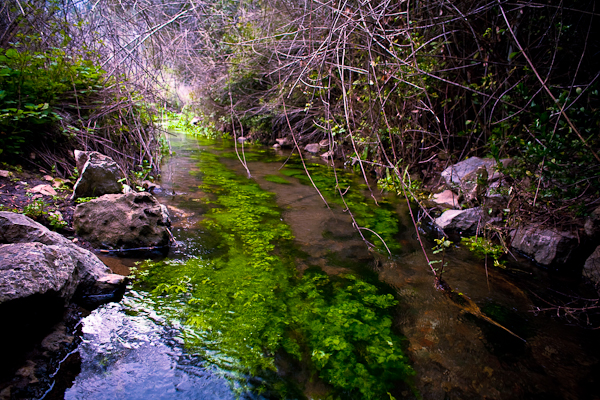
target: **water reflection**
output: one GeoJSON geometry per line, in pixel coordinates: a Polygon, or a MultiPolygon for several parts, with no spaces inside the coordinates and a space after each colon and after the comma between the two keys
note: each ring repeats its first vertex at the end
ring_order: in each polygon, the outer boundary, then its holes
{"type": "Polygon", "coordinates": [[[132,400],[165,399],[236,399],[228,382],[221,374],[210,367],[206,368],[199,359],[186,353],[182,348],[183,340],[180,330],[174,327],[164,325],[164,321],[133,291],[121,304],[112,303],[96,310],[83,321],[83,341],[79,349],[82,360],[81,372],[70,389],[65,394],[65,400],[123,399],[132,400]]]}

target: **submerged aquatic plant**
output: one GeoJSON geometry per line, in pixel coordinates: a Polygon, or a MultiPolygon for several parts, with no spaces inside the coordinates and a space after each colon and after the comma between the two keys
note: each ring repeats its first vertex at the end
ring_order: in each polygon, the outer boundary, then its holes
{"type": "Polygon", "coordinates": [[[365,238],[380,251],[390,250],[394,254],[400,250],[400,244],[396,237],[399,231],[399,223],[395,212],[385,200],[381,200],[378,205],[364,196],[363,191],[367,189],[366,185],[356,185],[352,174],[342,170],[334,170],[315,163],[306,163],[306,171],[297,158],[290,158],[281,172],[287,176],[296,178],[302,183],[308,185],[314,184],[328,202],[330,206],[346,208],[351,211],[365,238]],[[306,173],[310,174],[310,180],[306,173]]]}
{"type": "Polygon", "coordinates": [[[256,377],[246,390],[274,392],[275,396],[294,397],[292,388],[270,371],[276,371],[275,354],[284,354],[307,363],[317,375],[332,387],[331,395],[356,398],[382,398],[398,379],[408,378],[412,371],[403,354],[399,337],[392,332],[389,311],[397,302],[391,294],[381,294],[376,287],[350,275],[333,279],[321,272],[308,272],[299,278],[294,263],[293,236],[288,226],[281,221],[281,215],[273,200],[273,194],[262,190],[253,180],[241,177],[225,167],[214,154],[203,152],[199,160],[203,179],[202,189],[209,194],[211,208],[203,222],[203,241],[216,244],[201,256],[184,261],[173,260],[146,264],[142,269],[140,284],[152,290],[161,309],[186,327],[186,345],[213,363],[236,374],[236,384],[248,384],[247,374],[256,377]]]}

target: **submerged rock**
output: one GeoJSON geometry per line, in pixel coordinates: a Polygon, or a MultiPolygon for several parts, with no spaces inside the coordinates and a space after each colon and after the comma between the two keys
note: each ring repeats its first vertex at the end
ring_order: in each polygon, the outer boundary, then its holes
{"type": "Polygon", "coordinates": [[[319,143],[313,143],[311,144],[307,144],[304,149],[306,151],[310,153],[315,154],[319,152],[321,147],[319,143]]]}
{"type": "Polygon", "coordinates": [[[98,152],[92,151],[75,151],[75,155],[77,167],[80,172],[80,176],[74,186],[72,198],[101,196],[105,194],[121,193],[122,189],[122,184],[118,181],[125,177],[118,164],[113,159],[98,152]]]}
{"type": "Polygon", "coordinates": [[[577,247],[577,238],[570,233],[557,231],[550,229],[544,229],[534,226],[526,226],[511,232],[512,238],[511,247],[530,257],[540,264],[546,266],[567,263],[571,257],[574,249],[577,247]]]}
{"type": "Polygon", "coordinates": [[[74,215],[74,226],[77,234],[97,248],[108,249],[127,249],[165,247],[169,245],[170,237],[168,229],[170,222],[168,211],[165,206],[161,205],[151,193],[143,192],[139,193],[132,192],[125,194],[108,194],[77,206],[74,215]]]}

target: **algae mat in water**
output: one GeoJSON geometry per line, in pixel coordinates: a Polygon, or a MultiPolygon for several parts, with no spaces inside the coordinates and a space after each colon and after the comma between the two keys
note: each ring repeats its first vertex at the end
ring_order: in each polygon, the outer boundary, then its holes
{"type": "Polygon", "coordinates": [[[354,398],[377,399],[387,397],[395,381],[405,379],[413,373],[402,351],[399,338],[392,333],[389,311],[397,302],[392,295],[380,293],[376,287],[350,275],[332,278],[319,271],[310,271],[299,277],[295,267],[293,238],[289,227],[281,221],[281,212],[274,204],[273,194],[262,190],[254,181],[239,176],[219,163],[217,155],[202,151],[198,165],[203,174],[203,190],[211,194],[209,202],[211,207],[201,228],[216,248],[207,254],[184,261],[149,262],[138,271],[139,285],[151,291],[164,309],[159,311],[186,327],[186,346],[227,371],[240,391],[268,392],[270,396],[285,398],[303,397],[275,375],[275,354],[284,354],[305,364],[324,381],[331,385],[330,398],[354,398]]]}

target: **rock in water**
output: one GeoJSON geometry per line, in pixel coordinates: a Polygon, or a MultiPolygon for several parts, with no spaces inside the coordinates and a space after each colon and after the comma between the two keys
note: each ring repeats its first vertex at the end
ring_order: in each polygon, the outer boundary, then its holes
{"type": "Polygon", "coordinates": [[[116,162],[111,158],[94,151],[88,152],[76,151],[75,156],[78,169],[80,172],[80,176],[75,185],[73,191],[73,198],[101,196],[105,194],[121,193],[122,189],[122,184],[118,181],[124,178],[124,174],[116,162]]]}
{"type": "Polygon", "coordinates": [[[315,154],[319,152],[321,147],[319,143],[314,143],[310,144],[307,144],[305,147],[305,151],[309,152],[310,153],[315,154]]]}
{"type": "Polygon", "coordinates": [[[120,299],[125,289],[125,277],[111,274],[109,269],[92,253],[75,245],[65,238],[23,215],[9,212],[0,212],[0,319],[4,327],[0,331],[0,351],[4,362],[0,369],[1,373],[10,373],[30,346],[44,337],[52,326],[62,319],[66,307],[72,301],[91,309],[101,304],[120,299]]]}
{"type": "MultiPolygon", "coordinates": [[[[96,286],[107,276],[111,276],[110,269],[91,252],[77,246],[67,239],[55,232],[51,231],[42,225],[21,214],[6,212],[0,212],[0,244],[5,244],[0,252],[0,263],[3,263],[0,285],[2,293],[11,293],[19,298],[36,284],[40,284],[39,291],[45,292],[50,291],[66,303],[72,299],[78,302],[85,302],[87,306],[95,307],[100,304],[117,299],[109,296],[103,302],[97,303],[85,299],[86,295],[91,292],[98,293],[96,286]],[[40,274],[39,279],[32,275],[28,279],[27,274],[40,274]],[[28,260],[26,250],[30,250],[31,255],[28,260]],[[13,289],[9,290],[7,285],[15,285],[13,289]],[[25,285],[21,281],[29,281],[30,285],[25,285]],[[30,266],[37,265],[38,270],[30,266]],[[68,276],[64,277],[65,272],[68,276]]],[[[119,282],[115,282],[115,287],[106,292],[114,293],[121,291],[116,287],[124,287],[124,278],[119,282]]],[[[0,302],[11,300],[0,295],[0,302]]]]}
{"type": "Polygon", "coordinates": [[[55,245],[47,245],[37,242],[31,243],[17,243],[0,245],[0,304],[13,300],[26,298],[35,295],[50,296],[54,298],[59,298],[65,303],[69,302],[75,293],[78,282],[78,271],[76,271],[77,260],[70,253],[68,248],[55,245]]]}
{"type": "Polygon", "coordinates": [[[119,249],[129,249],[155,247],[165,247],[169,245],[170,237],[168,229],[170,221],[167,209],[157,201],[155,197],[146,192],[131,192],[126,194],[108,194],[88,202],[78,205],[74,214],[74,226],[78,235],[97,248],[114,250],[119,249]]]}
{"type": "Polygon", "coordinates": [[[459,233],[471,234],[475,234],[479,225],[481,225],[482,215],[481,208],[478,207],[464,210],[450,210],[446,211],[434,221],[437,226],[446,232],[455,231],[459,233]]]}
{"type": "Polygon", "coordinates": [[[572,256],[573,251],[577,246],[577,238],[569,232],[561,232],[549,229],[543,229],[533,226],[526,226],[510,233],[512,236],[511,247],[532,258],[538,263],[545,266],[563,264],[567,263],[572,256]]]}

